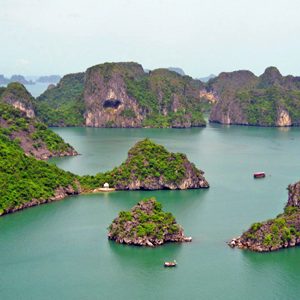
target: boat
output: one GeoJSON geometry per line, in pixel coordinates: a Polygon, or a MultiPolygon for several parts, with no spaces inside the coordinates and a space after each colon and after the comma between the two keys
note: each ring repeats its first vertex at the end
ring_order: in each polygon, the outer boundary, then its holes
{"type": "Polygon", "coordinates": [[[164,267],[175,267],[177,264],[176,260],[172,261],[174,262],[166,262],[164,263],[164,267]]]}
{"type": "Polygon", "coordinates": [[[263,172],[257,172],[256,173],[255,172],[253,176],[255,177],[253,178],[263,178],[267,175],[263,172]]]}

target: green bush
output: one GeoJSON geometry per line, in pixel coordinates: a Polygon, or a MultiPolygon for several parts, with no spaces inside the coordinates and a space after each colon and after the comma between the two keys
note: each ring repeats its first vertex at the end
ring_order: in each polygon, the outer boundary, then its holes
{"type": "Polygon", "coordinates": [[[267,233],[264,239],[264,244],[268,246],[271,246],[273,241],[273,236],[270,232],[268,235],[267,233]]]}
{"type": "Polygon", "coordinates": [[[251,226],[251,230],[255,232],[261,228],[262,224],[263,223],[255,223],[251,226]]]}

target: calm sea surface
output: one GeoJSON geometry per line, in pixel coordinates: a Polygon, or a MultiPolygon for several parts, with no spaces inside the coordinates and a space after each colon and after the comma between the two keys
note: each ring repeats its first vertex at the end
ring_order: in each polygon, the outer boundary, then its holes
{"type": "Polygon", "coordinates": [[[55,299],[271,299],[299,299],[300,289],[300,248],[288,249],[268,254],[261,254],[229,248],[225,242],[238,235],[253,223],[273,217],[281,212],[287,199],[287,185],[300,179],[300,128],[284,129],[244,127],[210,125],[204,129],[197,128],[181,130],[169,129],[106,129],[84,128],[57,128],[53,129],[80,152],[80,156],[51,160],[61,168],[80,174],[92,174],[110,169],[125,160],[129,148],[138,140],[148,137],[172,150],[186,153],[189,159],[204,171],[211,188],[206,190],[139,192],[119,192],[71,197],[59,202],[29,209],[0,218],[0,299],[50,300],[55,299]],[[107,240],[107,228],[119,211],[129,209],[141,199],[154,196],[163,203],[164,209],[173,213],[188,235],[193,236],[193,243],[171,244],[152,249],[118,245],[107,240]],[[163,261],[177,259],[178,267],[173,269],[164,269],[163,261]],[[261,180],[254,180],[251,175],[256,171],[266,171],[267,177],[261,180]]]}

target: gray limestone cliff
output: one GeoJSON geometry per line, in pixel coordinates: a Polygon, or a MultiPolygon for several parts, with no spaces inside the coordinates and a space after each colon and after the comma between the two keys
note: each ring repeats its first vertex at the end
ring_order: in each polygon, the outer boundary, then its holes
{"type": "Polygon", "coordinates": [[[14,83],[9,83],[7,87],[5,88],[1,88],[0,95],[0,102],[2,102],[13,105],[15,108],[25,113],[27,117],[31,118],[35,117],[35,115],[33,103],[34,99],[31,95],[21,83],[13,82],[14,83]]]}
{"type": "Polygon", "coordinates": [[[212,109],[209,120],[213,122],[224,124],[253,125],[258,126],[298,126],[300,123],[300,77],[286,76],[282,76],[276,67],[268,67],[262,75],[258,77],[248,71],[239,71],[227,73],[222,73],[217,77],[209,81],[208,86],[208,91],[213,91],[216,96],[217,100],[212,109]]]}

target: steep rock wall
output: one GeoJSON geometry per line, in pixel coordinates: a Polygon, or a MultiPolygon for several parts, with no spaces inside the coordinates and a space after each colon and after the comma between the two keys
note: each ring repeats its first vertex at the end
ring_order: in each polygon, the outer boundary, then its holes
{"type": "MultiPolygon", "coordinates": [[[[111,71],[104,70],[101,68],[93,67],[87,70],[84,93],[84,99],[86,107],[85,118],[85,122],[86,126],[97,127],[141,127],[141,125],[144,115],[136,100],[128,95],[125,80],[125,76],[122,72],[118,72],[112,67],[111,71]]],[[[141,66],[137,65],[137,73],[143,74],[143,70],[141,66]]]]}

